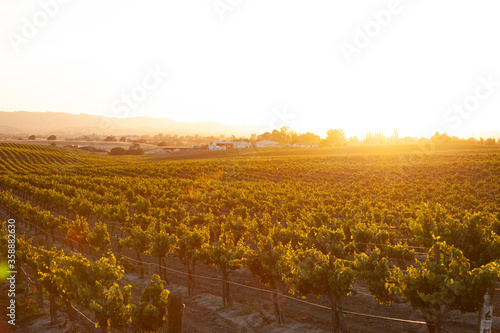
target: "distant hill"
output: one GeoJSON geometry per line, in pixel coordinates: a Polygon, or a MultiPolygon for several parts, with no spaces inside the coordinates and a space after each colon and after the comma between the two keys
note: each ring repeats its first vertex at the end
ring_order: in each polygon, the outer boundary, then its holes
{"type": "Polygon", "coordinates": [[[39,135],[69,133],[76,135],[81,134],[113,135],[128,134],[149,134],[166,133],[184,135],[188,134],[211,135],[225,135],[248,136],[253,133],[259,133],[263,127],[258,125],[239,125],[235,126],[211,122],[188,123],[178,122],[165,118],[154,118],[145,116],[129,118],[112,118],[101,116],[85,114],[74,114],[59,112],[30,112],[26,111],[6,112],[0,111],[0,133],[19,134],[32,134],[39,135]]]}

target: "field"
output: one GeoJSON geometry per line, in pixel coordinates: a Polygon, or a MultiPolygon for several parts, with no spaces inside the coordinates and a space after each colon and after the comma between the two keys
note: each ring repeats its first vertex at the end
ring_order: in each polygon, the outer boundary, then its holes
{"type": "MultiPolygon", "coordinates": [[[[88,318],[82,323],[85,331],[109,330],[113,331],[156,330],[165,326],[166,293],[159,297],[161,289],[184,292],[185,301],[184,327],[188,332],[321,332],[329,330],[355,332],[475,332],[485,292],[496,293],[493,315],[493,327],[500,330],[500,298],[497,281],[500,276],[500,152],[499,146],[461,145],[389,145],[302,149],[281,148],[232,150],[165,156],[107,156],[64,148],[20,143],[0,143],[0,218],[16,220],[16,259],[20,307],[30,309],[31,317],[19,313],[19,331],[34,329],[57,332],[78,331],[79,320],[72,305],[88,318]]],[[[7,248],[7,228],[1,244],[7,248]]]]}

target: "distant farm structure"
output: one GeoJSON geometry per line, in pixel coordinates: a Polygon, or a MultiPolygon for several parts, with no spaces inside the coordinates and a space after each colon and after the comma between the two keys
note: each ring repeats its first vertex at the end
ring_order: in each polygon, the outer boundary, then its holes
{"type": "Polygon", "coordinates": [[[261,140],[256,142],[256,147],[259,148],[273,147],[277,147],[281,144],[280,143],[275,141],[269,140],[261,140]]]}
{"type": "Polygon", "coordinates": [[[226,141],[228,142],[222,141],[214,141],[212,145],[208,145],[208,149],[211,150],[217,150],[236,149],[251,148],[252,146],[251,142],[245,141],[226,141]]]}

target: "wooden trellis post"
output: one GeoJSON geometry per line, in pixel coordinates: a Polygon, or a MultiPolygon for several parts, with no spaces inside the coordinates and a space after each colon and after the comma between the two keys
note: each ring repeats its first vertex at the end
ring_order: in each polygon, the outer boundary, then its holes
{"type": "Polygon", "coordinates": [[[183,297],[182,293],[174,291],[169,294],[168,301],[168,333],[183,333],[183,312],[184,308],[183,297]]]}

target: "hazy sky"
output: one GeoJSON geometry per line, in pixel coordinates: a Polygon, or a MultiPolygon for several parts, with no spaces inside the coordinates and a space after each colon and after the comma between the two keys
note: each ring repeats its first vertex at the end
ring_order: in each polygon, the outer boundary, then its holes
{"type": "Polygon", "coordinates": [[[436,130],[465,135],[482,130],[500,131],[500,2],[494,0],[476,1],[441,1],[419,0],[384,1],[208,0],[201,1],[67,0],[14,1],[0,0],[0,110],[55,111],[125,117],[141,115],[164,117],[186,122],[213,121],[229,124],[261,124],[263,130],[287,125],[298,132],[313,131],[323,136],[327,128],[342,128],[350,135],[358,135],[367,130],[391,132],[398,127],[400,135],[428,135],[436,130]]]}

